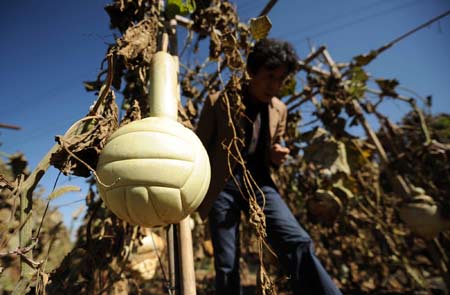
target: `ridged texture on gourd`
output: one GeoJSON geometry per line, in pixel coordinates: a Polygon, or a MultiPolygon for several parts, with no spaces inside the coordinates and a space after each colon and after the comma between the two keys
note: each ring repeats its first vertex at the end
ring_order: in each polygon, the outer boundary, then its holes
{"type": "Polygon", "coordinates": [[[208,156],[201,142],[193,132],[174,121],[166,118],[156,117],[150,117],[139,121],[135,121],[122,127],[111,136],[100,156],[97,168],[97,173],[101,181],[107,185],[115,183],[110,187],[98,185],[101,196],[108,208],[121,218],[133,224],[149,227],[157,226],[179,222],[198,207],[203,199],[209,186],[210,176],[210,166],[208,156]]]}

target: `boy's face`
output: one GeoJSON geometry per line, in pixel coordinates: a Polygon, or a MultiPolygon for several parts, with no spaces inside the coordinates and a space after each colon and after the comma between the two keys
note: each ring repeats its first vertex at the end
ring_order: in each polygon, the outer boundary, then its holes
{"type": "Polygon", "coordinates": [[[265,103],[269,103],[274,96],[278,96],[282,86],[284,82],[287,77],[287,65],[283,65],[274,69],[269,69],[265,67],[259,68],[256,73],[250,73],[251,78],[249,84],[249,93],[252,99],[261,102],[265,103]]]}

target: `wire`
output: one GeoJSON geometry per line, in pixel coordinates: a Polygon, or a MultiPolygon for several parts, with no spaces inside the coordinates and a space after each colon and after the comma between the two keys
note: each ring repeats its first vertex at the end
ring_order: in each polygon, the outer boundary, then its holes
{"type": "Polygon", "coordinates": [[[257,6],[260,6],[260,4],[255,1],[246,1],[242,4],[238,4],[236,0],[236,5],[239,11],[240,10],[248,10],[249,8],[253,8],[257,6]]]}
{"type": "Polygon", "coordinates": [[[391,47],[391,46],[407,37],[412,34],[418,31],[443,18],[450,14],[450,10],[447,11],[432,19],[421,25],[406,33],[390,42],[387,46],[391,47]]]}
{"type": "Polygon", "coordinates": [[[419,3],[422,0],[412,0],[414,1],[409,1],[406,3],[387,9],[374,13],[364,16],[358,18],[340,25],[338,25],[326,30],[320,31],[314,34],[306,35],[305,35],[301,37],[292,39],[292,42],[299,41],[299,40],[307,37],[310,38],[321,36],[340,30],[341,30],[350,26],[367,21],[380,16],[385,15],[389,13],[395,12],[400,9],[406,8],[419,3]]]}
{"type": "MultiPolygon", "coordinates": [[[[44,220],[46,216],[49,206],[51,200],[49,199],[46,204],[46,205],[40,224],[37,233],[35,237],[35,239],[38,239],[40,234],[41,229],[44,222],[44,220]]],[[[58,182],[59,178],[61,174],[61,172],[60,170],[55,180],[52,191],[53,193],[55,189],[58,182]]]]}
{"type": "Polygon", "coordinates": [[[240,18],[246,21],[248,21],[250,18],[258,16],[256,15],[258,14],[253,12],[258,11],[259,11],[261,6],[261,3],[257,3],[256,1],[249,1],[245,3],[250,3],[250,5],[243,5],[241,6],[237,5],[237,10],[239,17],[240,18]]]}
{"type": "Polygon", "coordinates": [[[71,205],[85,201],[86,201],[86,198],[84,197],[81,199],[77,200],[61,204],[53,207],[53,208],[58,209],[64,207],[71,206],[71,205]]]}
{"type": "Polygon", "coordinates": [[[159,253],[158,248],[154,240],[153,233],[152,231],[150,234],[154,249],[157,256],[158,260],[162,273],[164,282],[165,282],[169,295],[172,295],[172,289],[173,289],[168,278],[167,277],[162,261],[161,257],[159,253]]]}
{"type": "Polygon", "coordinates": [[[335,22],[348,16],[362,11],[366,11],[374,6],[378,6],[377,7],[381,4],[385,3],[389,3],[384,0],[380,0],[375,2],[362,6],[346,11],[343,13],[340,12],[333,15],[329,17],[316,22],[317,23],[310,24],[303,27],[297,28],[296,27],[294,31],[290,31],[280,35],[279,37],[281,38],[292,35],[292,32],[296,32],[303,31],[312,30],[318,27],[325,27],[329,24],[335,23],[335,22]]]}

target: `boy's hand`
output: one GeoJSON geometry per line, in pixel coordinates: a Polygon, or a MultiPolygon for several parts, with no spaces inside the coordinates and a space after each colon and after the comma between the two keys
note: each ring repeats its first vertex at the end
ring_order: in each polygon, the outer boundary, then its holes
{"type": "Polygon", "coordinates": [[[286,159],[290,151],[289,148],[281,146],[280,144],[276,143],[272,146],[271,151],[271,159],[272,163],[278,166],[282,164],[286,159]]]}

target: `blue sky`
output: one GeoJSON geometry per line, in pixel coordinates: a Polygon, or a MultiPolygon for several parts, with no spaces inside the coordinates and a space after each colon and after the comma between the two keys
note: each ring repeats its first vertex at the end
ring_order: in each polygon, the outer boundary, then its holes
{"type": "MultiPolygon", "coordinates": [[[[109,1],[97,0],[62,1],[49,0],[37,1],[26,0],[21,1],[11,1],[0,10],[0,25],[2,45],[0,49],[0,77],[1,99],[0,122],[20,126],[20,131],[0,129],[0,151],[9,154],[19,151],[25,152],[32,170],[54,143],[54,136],[65,132],[70,125],[84,116],[95,98],[94,93],[86,93],[81,81],[95,79],[109,43],[115,39],[108,26],[108,17],[103,8],[109,1]]],[[[347,62],[354,56],[375,49],[434,17],[450,9],[450,0],[349,0],[335,1],[331,0],[295,1],[280,0],[269,14],[273,27],[270,36],[285,39],[293,43],[302,58],[310,52],[310,46],[326,45],[333,58],[339,62],[347,62]]],[[[412,35],[384,53],[366,68],[373,77],[397,78],[404,87],[413,90],[423,97],[433,95],[433,113],[450,112],[450,79],[448,73],[450,66],[450,15],[440,21],[412,35]]],[[[245,21],[258,14],[268,1],[251,0],[233,1],[237,6],[241,19],[245,21]]],[[[83,192],[67,195],[55,201],[54,207],[82,200],[85,194],[84,179],[61,177],[57,185],[83,185],[83,192]]],[[[409,109],[400,103],[387,103],[383,110],[396,122],[409,109]]],[[[52,167],[41,182],[48,192],[55,182],[57,171],[52,167]]],[[[68,224],[71,214],[83,202],[60,207],[68,224]]]]}

